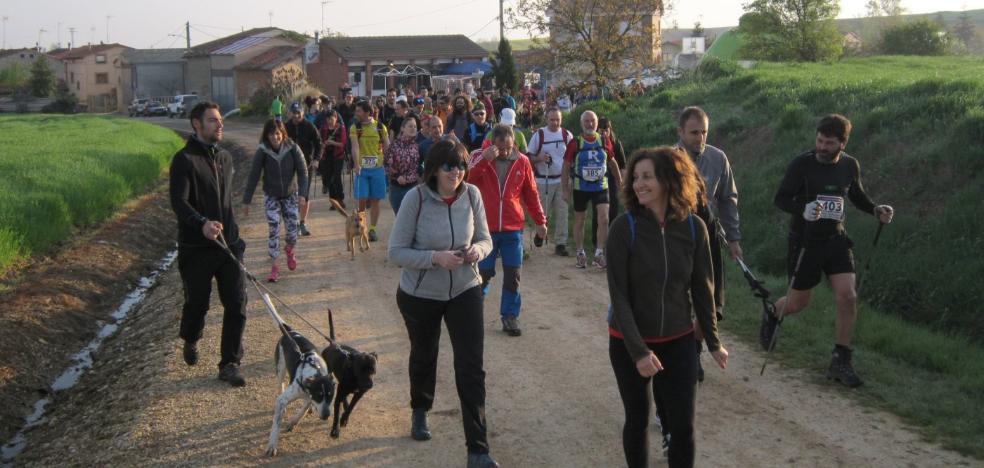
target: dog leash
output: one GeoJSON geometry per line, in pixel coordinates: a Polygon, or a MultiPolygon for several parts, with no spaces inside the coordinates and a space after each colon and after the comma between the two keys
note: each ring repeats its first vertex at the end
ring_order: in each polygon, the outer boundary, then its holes
{"type": "Polygon", "coordinates": [[[335,342],[327,336],[295,310],[285,301],[268,288],[263,285],[247,270],[245,266],[232,252],[226,242],[221,231],[215,241],[230,257],[239,267],[256,289],[281,332],[292,342],[295,348],[299,351],[299,347],[288,332],[285,326],[285,322],[281,316],[277,313],[276,308],[270,298],[272,297],[281,303],[285,308],[296,316],[317,333],[330,342],[335,342]]]}

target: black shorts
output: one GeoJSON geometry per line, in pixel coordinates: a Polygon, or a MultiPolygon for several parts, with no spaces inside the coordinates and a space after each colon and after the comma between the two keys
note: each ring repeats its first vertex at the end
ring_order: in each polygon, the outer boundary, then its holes
{"type": "MultiPolygon", "coordinates": [[[[847,235],[841,234],[825,240],[812,240],[806,243],[806,248],[800,267],[795,273],[795,278],[791,288],[803,291],[812,289],[821,282],[821,273],[825,273],[829,277],[830,275],[856,272],[852,249],[853,243],[847,235]]],[[[799,239],[790,238],[787,262],[788,274],[793,275],[803,242],[799,239]]]]}
{"type": "Polygon", "coordinates": [[[587,210],[587,206],[590,200],[592,207],[596,207],[601,204],[609,204],[608,189],[595,192],[575,190],[573,190],[573,196],[574,212],[583,212],[587,210]]]}

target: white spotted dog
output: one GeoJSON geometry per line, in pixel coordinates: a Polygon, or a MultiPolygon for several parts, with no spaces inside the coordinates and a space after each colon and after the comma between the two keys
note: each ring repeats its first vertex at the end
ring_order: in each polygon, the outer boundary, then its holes
{"type": "Polygon", "coordinates": [[[321,420],[327,421],[331,414],[331,407],[335,392],[335,382],[330,370],[314,345],[299,333],[290,329],[287,325],[283,325],[287,332],[280,340],[275,351],[276,370],[281,393],[276,400],[272,426],[266,456],[276,456],[281,419],[288,405],[295,400],[304,398],[305,402],[298,412],[284,427],[284,431],[289,432],[312,407],[316,408],[321,420]],[[289,385],[285,381],[285,377],[289,377],[289,385]]]}

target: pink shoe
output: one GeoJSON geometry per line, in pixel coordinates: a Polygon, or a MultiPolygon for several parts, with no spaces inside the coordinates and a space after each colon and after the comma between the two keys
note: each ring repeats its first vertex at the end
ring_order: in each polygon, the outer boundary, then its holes
{"type": "Polygon", "coordinates": [[[294,271],[297,267],[297,263],[296,258],[294,252],[294,248],[291,246],[287,246],[285,249],[287,261],[286,262],[289,270],[294,271]]]}
{"type": "Polygon", "coordinates": [[[279,269],[278,265],[274,264],[271,269],[271,271],[267,281],[273,283],[278,281],[279,277],[279,269]]]}

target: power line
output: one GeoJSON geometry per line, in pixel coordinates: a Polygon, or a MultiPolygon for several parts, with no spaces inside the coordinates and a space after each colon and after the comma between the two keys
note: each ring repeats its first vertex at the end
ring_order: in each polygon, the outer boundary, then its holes
{"type": "Polygon", "coordinates": [[[153,49],[154,48],[159,44],[165,41],[169,38],[178,33],[180,29],[184,27],[184,25],[182,24],[167,34],[161,39],[152,44],[149,48],[153,49]]]}
{"type": "Polygon", "coordinates": [[[193,24],[190,28],[198,32],[206,35],[213,38],[217,38],[219,37],[199,29],[195,26],[193,24]]]}
{"type": "Polygon", "coordinates": [[[209,28],[211,29],[215,29],[233,31],[238,31],[241,29],[239,28],[234,28],[218,26],[206,25],[207,24],[196,23],[196,26],[209,28]]]}
{"type": "Polygon", "coordinates": [[[468,35],[468,37],[472,37],[479,33],[485,29],[494,22],[498,20],[498,16],[494,17],[490,20],[490,21],[480,28],[474,32],[468,35]]]}

